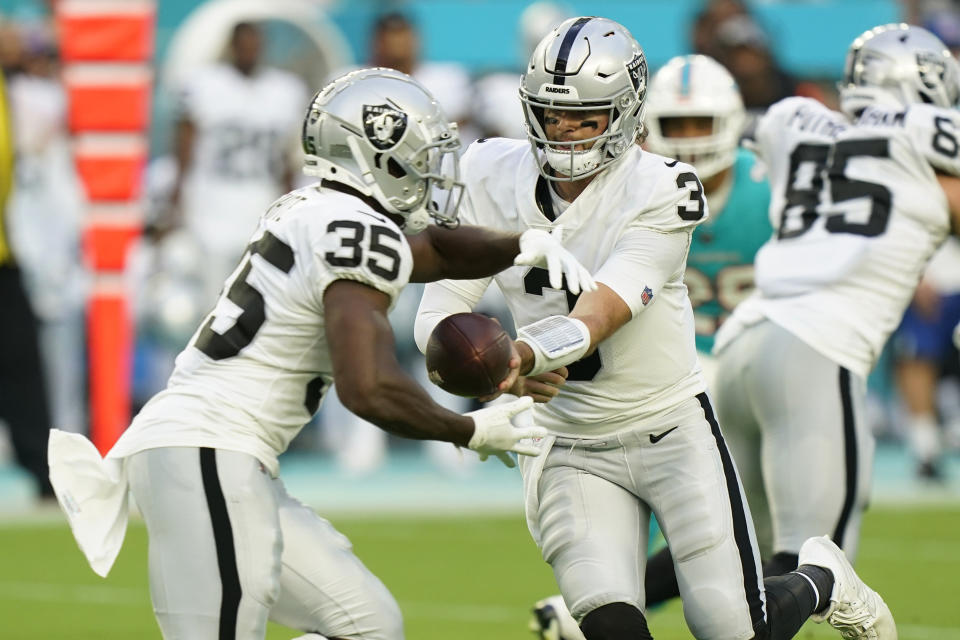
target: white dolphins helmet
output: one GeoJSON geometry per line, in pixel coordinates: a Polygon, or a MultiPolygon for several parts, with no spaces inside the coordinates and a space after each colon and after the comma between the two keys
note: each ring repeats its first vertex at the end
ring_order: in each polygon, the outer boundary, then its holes
{"type": "Polygon", "coordinates": [[[642,134],[648,71],[643,50],[625,27],[609,19],[593,17],[579,17],[567,19],[540,41],[533,53],[521,81],[520,96],[523,103],[528,136],[535,154],[542,157],[553,171],[538,162],[542,176],[550,180],[573,181],[598,173],[621,158],[642,134]],[[607,110],[609,122],[605,131],[594,137],[579,141],[557,142],[548,140],[545,130],[544,113],[546,108],[588,112],[607,110]],[[590,149],[576,150],[574,146],[592,143],[590,149]]]}
{"type": "Polygon", "coordinates": [[[865,32],[852,42],[847,54],[843,81],[839,85],[841,110],[852,118],[870,104],[883,104],[895,107],[902,107],[917,103],[924,103],[946,108],[955,107],[960,99],[960,66],[944,43],[934,35],[921,27],[900,23],[879,26],[865,32]]]}
{"type": "Polygon", "coordinates": [[[463,183],[459,181],[458,151],[460,146],[456,124],[448,122],[433,96],[408,75],[391,69],[371,68],[354,71],[338,78],[317,93],[307,111],[302,127],[302,146],[306,155],[304,173],[344,184],[375,200],[388,212],[403,218],[402,230],[408,234],[418,233],[428,226],[431,217],[443,226],[457,226],[457,212],[463,191],[463,183]]]}
{"type": "Polygon", "coordinates": [[[647,103],[646,125],[648,134],[645,144],[650,151],[693,165],[701,179],[706,179],[731,166],[735,160],[738,143],[745,122],[746,114],[740,92],[732,75],[720,64],[711,58],[703,55],[689,55],[672,58],[653,76],[647,103]],[[712,119],[712,134],[695,137],[669,137],[664,134],[664,119],[683,117],[708,117],[712,119]]]}

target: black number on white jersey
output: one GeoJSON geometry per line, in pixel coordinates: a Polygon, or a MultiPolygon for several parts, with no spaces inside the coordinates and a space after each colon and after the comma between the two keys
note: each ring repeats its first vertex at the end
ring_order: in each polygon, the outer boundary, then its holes
{"type": "Polygon", "coordinates": [[[676,181],[677,187],[683,189],[690,189],[690,200],[678,206],[678,214],[681,219],[688,221],[693,221],[701,219],[705,214],[706,208],[702,185],[695,173],[689,172],[683,172],[678,175],[676,181]]]}
{"type": "Polygon", "coordinates": [[[819,217],[825,217],[825,229],[831,233],[846,233],[871,237],[884,233],[888,225],[892,203],[890,190],[879,184],[849,178],[846,174],[848,160],[859,157],[889,158],[889,140],[884,138],[841,140],[835,144],[798,144],[790,158],[790,171],[787,182],[785,206],[781,216],[778,238],[782,240],[799,236],[808,231],[819,217]],[[828,180],[831,202],[835,205],[861,198],[869,198],[871,204],[870,215],[866,222],[850,222],[844,212],[824,211],[824,185],[828,180]]]}
{"type": "MultiPolygon", "coordinates": [[[[368,249],[369,255],[365,263],[371,272],[387,280],[395,280],[399,274],[401,259],[398,249],[401,242],[401,235],[389,227],[376,225],[370,227],[370,237],[368,249]],[[392,242],[384,243],[384,239],[392,242]]],[[[327,232],[336,234],[340,239],[342,245],[337,250],[324,253],[324,259],[333,267],[358,267],[363,261],[364,250],[363,243],[367,227],[359,222],[351,220],[338,220],[330,223],[327,228],[327,232]]]]}
{"type": "Polygon", "coordinates": [[[932,146],[934,150],[952,159],[957,157],[960,146],[957,141],[954,121],[950,118],[942,116],[938,116],[934,118],[936,130],[932,139],[932,146]]]}
{"type": "Polygon", "coordinates": [[[211,328],[217,316],[211,314],[198,335],[194,346],[213,360],[221,360],[235,356],[250,343],[266,319],[265,302],[262,293],[247,282],[252,266],[252,255],[257,254],[263,257],[265,261],[285,273],[289,273],[294,264],[294,254],[291,247],[270,233],[266,231],[259,239],[248,245],[243,261],[244,265],[226,294],[228,298],[242,310],[234,325],[224,333],[218,333],[211,328]]]}
{"type": "MultiPolygon", "coordinates": [[[[599,348],[590,355],[567,366],[568,372],[568,380],[575,381],[591,381],[600,370],[602,365],[599,348]]],[[[552,288],[549,281],[549,273],[545,268],[533,267],[524,275],[524,286],[526,293],[539,296],[543,296],[543,290],[552,288]]],[[[566,279],[564,276],[561,287],[566,295],[568,310],[573,310],[580,294],[573,294],[568,288],[566,279]]]]}

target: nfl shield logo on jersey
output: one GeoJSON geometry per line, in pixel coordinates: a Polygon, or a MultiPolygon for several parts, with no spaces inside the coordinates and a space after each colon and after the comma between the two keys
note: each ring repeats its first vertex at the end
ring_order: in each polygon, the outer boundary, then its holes
{"type": "Polygon", "coordinates": [[[382,105],[363,105],[363,114],[364,130],[367,138],[377,149],[386,150],[396,146],[402,138],[407,128],[407,114],[383,103],[382,105]]]}
{"type": "Polygon", "coordinates": [[[641,294],[641,301],[644,306],[648,305],[654,296],[653,292],[650,288],[645,286],[641,294]]]}

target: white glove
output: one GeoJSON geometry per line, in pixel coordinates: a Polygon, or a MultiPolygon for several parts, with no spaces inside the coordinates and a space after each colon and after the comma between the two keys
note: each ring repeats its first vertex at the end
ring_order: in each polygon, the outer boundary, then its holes
{"type": "Polygon", "coordinates": [[[561,289],[565,275],[569,291],[575,295],[583,291],[595,291],[597,286],[589,271],[579,262],[575,256],[562,246],[562,226],[557,226],[549,233],[539,229],[529,229],[520,236],[520,253],[515,257],[514,265],[545,266],[549,273],[550,286],[555,289],[561,289]]]}
{"type": "Polygon", "coordinates": [[[491,455],[495,455],[508,467],[514,467],[517,463],[506,453],[511,451],[524,455],[536,456],[540,453],[539,446],[531,442],[521,443],[525,439],[545,437],[548,433],[545,428],[534,426],[531,408],[533,401],[532,397],[526,396],[510,402],[499,403],[482,409],[464,414],[474,419],[475,431],[468,444],[469,448],[479,453],[481,460],[485,460],[491,455]]]}

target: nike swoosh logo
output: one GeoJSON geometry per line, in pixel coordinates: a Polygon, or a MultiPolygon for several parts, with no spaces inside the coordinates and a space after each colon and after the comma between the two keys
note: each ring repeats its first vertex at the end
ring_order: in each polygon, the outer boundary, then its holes
{"type": "Polygon", "coordinates": [[[649,439],[651,443],[655,444],[661,440],[666,436],[678,428],[679,428],[679,425],[658,434],[650,434],[649,439]]]}

